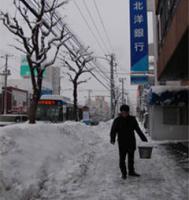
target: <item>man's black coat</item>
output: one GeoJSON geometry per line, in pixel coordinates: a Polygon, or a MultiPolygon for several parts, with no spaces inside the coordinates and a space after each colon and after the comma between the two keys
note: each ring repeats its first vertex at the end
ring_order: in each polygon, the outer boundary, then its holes
{"type": "Polygon", "coordinates": [[[129,151],[134,151],[136,148],[136,143],[135,132],[133,131],[136,131],[142,141],[147,141],[147,139],[141,130],[135,117],[133,116],[128,115],[127,117],[119,116],[114,120],[112,126],[110,134],[110,139],[112,143],[115,143],[116,135],[117,137],[119,146],[121,146],[125,148],[129,151]]]}

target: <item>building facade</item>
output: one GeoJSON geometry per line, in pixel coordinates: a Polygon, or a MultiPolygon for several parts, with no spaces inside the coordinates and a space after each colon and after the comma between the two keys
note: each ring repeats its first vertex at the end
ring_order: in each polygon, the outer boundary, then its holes
{"type": "Polygon", "coordinates": [[[157,19],[158,41],[158,53],[157,72],[158,80],[162,81],[171,80],[177,80],[181,81],[181,84],[184,85],[188,84],[189,79],[189,75],[188,70],[189,70],[188,57],[189,53],[188,51],[189,17],[189,4],[188,0],[156,0],[156,11],[157,19]]]}
{"type": "Polygon", "coordinates": [[[189,18],[189,4],[188,0],[155,0],[155,8],[157,31],[157,62],[156,66],[158,85],[151,88],[149,95],[149,129],[152,139],[161,140],[188,140],[189,138],[188,134],[189,126],[189,65],[188,60],[189,54],[188,50],[189,18]]]}

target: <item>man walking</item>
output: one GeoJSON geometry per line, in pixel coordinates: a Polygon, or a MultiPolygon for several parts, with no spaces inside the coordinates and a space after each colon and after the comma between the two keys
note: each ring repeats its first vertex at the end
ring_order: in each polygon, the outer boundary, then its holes
{"type": "Polygon", "coordinates": [[[126,159],[126,154],[128,157],[128,165],[129,175],[132,176],[136,176],[136,177],[140,176],[139,174],[135,172],[134,165],[134,155],[136,148],[136,143],[135,134],[134,132],[135,130],[141,139],[141,140],[147,142],[147,139],[141,130],[135,117],[130,115],[129,114],[129,106],[124,104],[120,108],[120,114],[113,122],[111,129],[110,136],[110,140],[111,144],[115,144],[116,135],[117,136],[119,151],[119,166],[122,174],[122,178],[125,179],[127,178],[126,159]]]}

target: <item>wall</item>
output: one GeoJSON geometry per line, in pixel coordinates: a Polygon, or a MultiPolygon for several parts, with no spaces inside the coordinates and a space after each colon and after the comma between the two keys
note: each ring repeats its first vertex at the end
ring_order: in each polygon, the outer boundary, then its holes
{"type": "Polygon", "coordinates": [[[163,124],[163,108],[160,106],[150,106],[149,113],[149,129],[151,137],[154,140],[188,140],[189,138],[188,131],[189,126],[177,125],[171,125],[163,124]]]}
{"type": "Polygon", "coordinates": [[[165,69],[168,62],[171,58],[174,52],[186,31],[189,25],[188,14],[188,0],[180,0],[178,7],[177,7],[175,15],[173,17],[171,24],[167,33],[164,39],[163,38],[164,43],[160,50],[159,54],[158,65],[158,79],[160,79],[160,77],[165,69]]]}

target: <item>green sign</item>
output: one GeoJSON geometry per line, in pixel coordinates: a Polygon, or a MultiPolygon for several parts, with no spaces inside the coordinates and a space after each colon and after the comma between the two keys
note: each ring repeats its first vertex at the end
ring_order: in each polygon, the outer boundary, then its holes
{"type": "MultiPolygon", "coordinates": [[[[29,64],[28,64],[26,56],[22,56],[21,59],[20,74],[22,77],[30,77],[31,75],[29,64]]],[[[35,76],[37,76],[37,72],[35,69],[35,76]]],[[[42,75],[45,75],[45,71],[44,74],[42,75]]]]}
{"type": "Polygon", "coordinates": [[[22,56],[21,59],[20,74],[22,77],[30,77],[31,76],[30,67],[29,69],[29,64],[28,64],[26,56],[22,56]]]}

